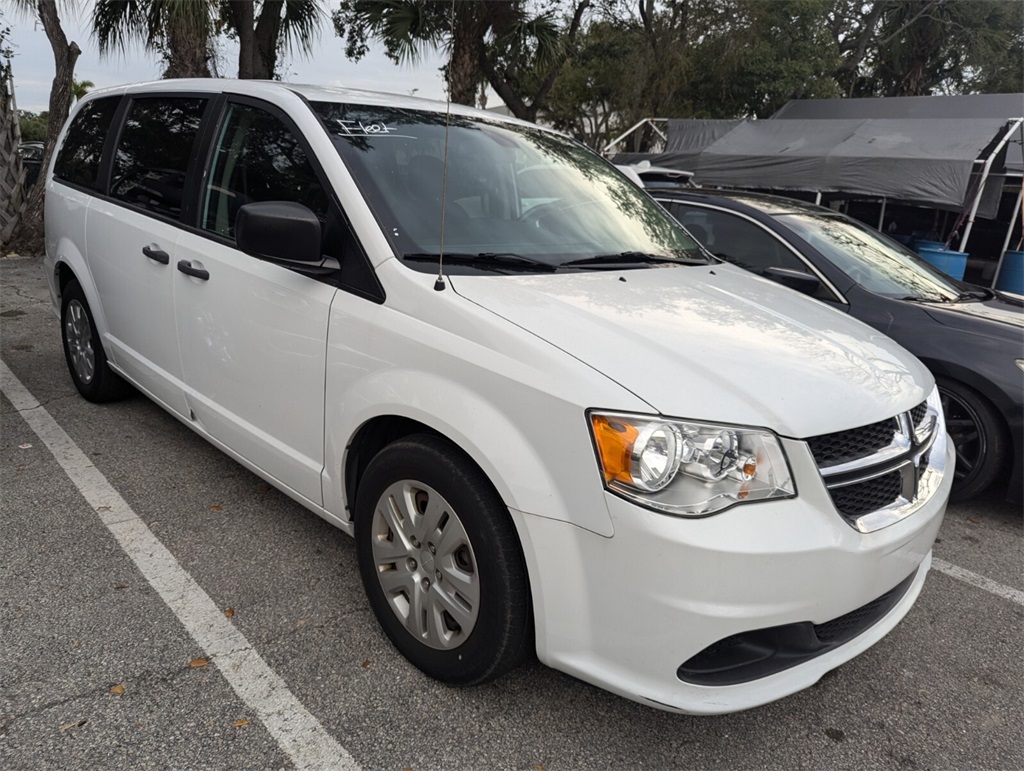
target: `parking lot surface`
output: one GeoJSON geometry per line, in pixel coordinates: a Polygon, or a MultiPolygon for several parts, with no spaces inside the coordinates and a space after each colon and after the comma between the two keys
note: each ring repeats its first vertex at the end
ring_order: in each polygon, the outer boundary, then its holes
{"type": "Polygon", "coordinates": [[[950,507],[935,550],[936,564],[913,611],[888,637],[808,690],[765,707],[723,717],[677,716],[632,703],[531,661],[493,685],[456,690],[427,679],[403,660],[381,633],[364,598],[351,539],[285,497],[140,395],[108,406],[84,402],[71,385],[38,259],[7,258],[0,261],[0,763],[3,769],[100,767],[561,768],[1024,768],[1024,582],[1021,511],[997,496],[950,507]]]}

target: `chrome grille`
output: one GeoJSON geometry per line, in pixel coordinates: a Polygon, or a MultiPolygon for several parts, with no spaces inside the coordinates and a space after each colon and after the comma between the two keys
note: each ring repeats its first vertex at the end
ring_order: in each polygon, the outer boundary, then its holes
{"type": "Polygon", "coordinates": [[[937,399],[933,393],[934,404],[930,408],[927,401],[906,412],[876,423],[806,439],[836,510],[851,526],[862,532],[870,532],[900,519],[918,506],[919,491],[924,490],[927,494],[922,500],[934,493],[934,475],[929,462],[937,436],[941,434],[943,438],[941,453],[945,454],[944,427],[937,399]],[[919,490],[920,482],[927,476],[929,483],[919,490]]]}

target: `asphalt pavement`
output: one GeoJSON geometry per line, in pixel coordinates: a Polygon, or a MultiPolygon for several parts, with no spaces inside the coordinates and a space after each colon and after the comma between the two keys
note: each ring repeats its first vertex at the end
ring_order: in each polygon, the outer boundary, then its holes
{"type": "Polygon", "coordinates": [[[0,769],[357,767],[390,769],[821,768],[1024,768],[1024,576],[1022,512],[996,496],[950,507],[935,550],[936,564],[913,611],[889,636],[806,691],[758,709],[719,718],[666,714],[620,698],[533,662],[488,686],[456,690],[430,680],[406,663],[379,630],[361,589],[352,540],[272,488],[142,396],[102,406],[80,399],[69,378],[38,258],[0,258],[0,688],[0,769]]]}

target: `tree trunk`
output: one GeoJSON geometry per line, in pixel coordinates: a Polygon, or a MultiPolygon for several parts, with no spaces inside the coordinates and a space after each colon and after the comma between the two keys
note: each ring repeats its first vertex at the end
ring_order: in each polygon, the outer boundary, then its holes
{"type": "Polygon", "coordinates": [[[283,0],[264,0],[254,33],[253,78],[262,79],[273,79],[275,73],[277,52],[283,6],[283,0]]]}
{"type": "Polygon", "coordinates": [[[461,14],[460,23],[456,24],[453,30],[452,47],[447,75],[450,98],[452,102],[475,107],[479,83],[478,76],[476,42],[478,25],[475,15],[461,14]]]}
{"type": "Polygon", "coordinates": [[[239,46],[238,77],[242,79],[250,79],[255,78],[255,53],[254,6],[251,0],[230,0],[229,9],[232,23],[238,36],[239,46]]]}
{"type": "Polygon", "coordinates": [[[167,66],[162,78],[211,78],[209,64],[209,40],[198,38],[192,28],[170,25],[167,30],[167,66]]]}
{"type": "Polygon", "coordinates": [[[52,83],[49,101],[49,124],[39,178],[29,193],[21,218],[12,235],[10,248],[29,254],[40,254],[43,250],[43,196],[47,168],[58,136],[68,116],[71,102],[74,68],[81,51],[76,42],[69,43],[61,25],[55,0],[38,0],[37,12],[52,49],[55,63],[55,74],[52,83]]]}

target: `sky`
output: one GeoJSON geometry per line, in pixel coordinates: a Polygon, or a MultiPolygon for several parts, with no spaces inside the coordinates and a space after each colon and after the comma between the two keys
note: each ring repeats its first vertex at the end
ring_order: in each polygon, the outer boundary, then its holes
{"type": "MultiPolygon", "coordinates": [[[[315,42],[313,55],[308,58],[298,54],[283,54],[278,66],[287,82],[350,87],[444,100],[445,92],[439,69],[443,60],[441,53],[433,53],[414,65],[395,66],[384,56],[382,46],[371,43],[371,50],[359,63],[345,59],[343,40],[335,35],[328,12],[337,4],[324,2],[330,8],[323,21],[319,40],[315,42]]],[[[79,80],[91,80],[97,88],[160,78],[162,65],[158,57],[143,50],[141,44],[103,58],[89,29],[93,3],[88,0],[72,3],[58,3],[63,27],[69,40],[77,42],[82,51],[75,68],[75,77],[79,80]],[[77,12],[69,11],[68,5],[76,6],[77,12]]],[[[40,23],[12,11],[12,3],[0,0],[0,6],[7,24],[12,28],[11,41],[16,52],[12,62],[16,102],[19,109],[38,112],[48,109],[49,92],[54,72],[54,63],[51,48],[40,23]]],[[[225,75],[235,75],[237,71],[237,48],[224,40],[219,48],[220,68],[225,75]]]]}

